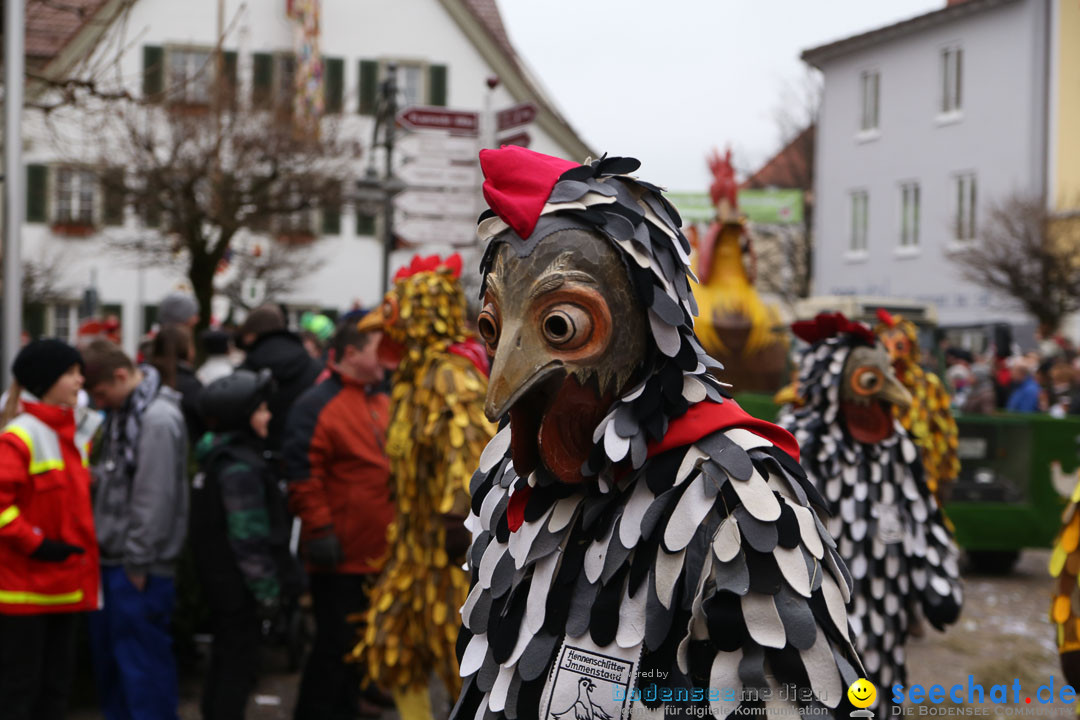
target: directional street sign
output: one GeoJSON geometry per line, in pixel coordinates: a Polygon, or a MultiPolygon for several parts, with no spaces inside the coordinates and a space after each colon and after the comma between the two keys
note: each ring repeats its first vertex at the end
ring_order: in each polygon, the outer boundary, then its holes
{"type": "Polygon", "coordinates": [[[477,138],[473,137],[453,135],[443,132],[412,132],[402,136],[394,148],[403,158],[412,159],[435,157],[450,161],[475,161],[478,155],[479,147],[477,138]]]}
{"type": "Polygon", "coordinates": [[[479,113],[467,111],[455,110],[440,107],[414,106],[403,109],[397,116],[397,122],[408,129],[419,130],[444,130],[455,134],[476,136],[479,131],[479,113]]]}
{"type": "Polygon", "coordinates": [[[474,220],[479,211],[479,197],[474,190],[450,190],[413,188],[396,195],[393,200],[395,208],[409,215],[420,215],[467,218],[474,220]]]}
{"type": "Polygon", "coordinates": [[[530,134],[526,131],[521,131],[498,139],[498,143],[500,146],[505,145],[516,145],[528,148],[532,140],[530,134]]]}
{"type": "Polygon", "coordinates": [[[399,178],[409,186],[444,187],[478,189],[480,185],[479,174],[476,165],[429,164],[418,160],[403,165],[396,173],[399,178]]]}
{"type": "Polygon", "coordinates": [[[460,219],[417,218],[407,217],[395,223],[394,232],[408,243],[415,244],[448,243],[456,245],[467,245],[476,243],[476,226],[474,220],[460,219]]]}
{"type": "Polygon", "coordinates": [[[529,102],[525,102],[497,112],[496,117],[496,125],[499,132],[531,123],[535,118],[537,113],[537,109],[535,105],[529,102]]]}

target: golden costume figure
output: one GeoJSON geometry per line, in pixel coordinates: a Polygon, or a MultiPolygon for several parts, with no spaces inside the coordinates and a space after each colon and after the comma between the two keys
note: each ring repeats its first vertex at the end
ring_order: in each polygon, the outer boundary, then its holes
{"type": "Polygon", "coordinates": [[[1050,573],[1055,580],[1050,616],[1056,627],[1056,639],[1062,667],[1067,683],[1080,683],[1080,587],[1077,582],[1080,571],[1080,493],[1080,484],[1077,484],[1070,499],[1070,503],[1064,511],[1062,528],[1055,542],[1049,565],[1050,573]]]}
{"type": "Polygon", "coordinates": [[[927,485],[941,505],[943,499],[939,489],[942,485],[954,481],[959,474],[960,464],[957,450],[958,442],[958,428],[950,405],[950,397],[941,380],[936,374],[924,371],[919,363],[920,355],[916,325],[901,316],[879,311],[878,316],[881,321],[874,329],[889,352],[897,377],[914,399],[907,410],[895,409],[895,414],[921,451],[927,485]]]}
{"type": "Polygon", "coordinates": [[[458,611],[468,594],[469,578],[462,568],[469,537],[462,524],[469,510],[468,486],[482,451],[496,430],[482,410],[487,386],[483,354],[467,343],[463,316],[465,304],[459,280],[462,259],[455,254],[444,261],[438,257],[414,258],[412,264],[398,272],[382,306],[361,320],[360,330],[384,332],[379,348],[380,358],[398,366],[393,378],[391,419],[387,443],[397,514],[388,531],[389,558],[371,597],[361,640],[352,654],[365,660],[371,680],[391,690],[403,718],[430,716],[427,690],[430,673],[435,672],[453,698],[461,686],[454,649],[460,622],[458,611]]]}

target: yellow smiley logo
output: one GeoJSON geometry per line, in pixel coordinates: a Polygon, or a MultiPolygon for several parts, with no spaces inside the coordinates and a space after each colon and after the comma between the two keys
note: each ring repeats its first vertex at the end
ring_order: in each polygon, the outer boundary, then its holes
{"type": "Polygon", "coordinates": [[[876,698],[876,688],[871,682],[864,678],[861,678],[849,687],[847,694],[849,701],[857,708],[866,708],[873,704],[876,698]]]}

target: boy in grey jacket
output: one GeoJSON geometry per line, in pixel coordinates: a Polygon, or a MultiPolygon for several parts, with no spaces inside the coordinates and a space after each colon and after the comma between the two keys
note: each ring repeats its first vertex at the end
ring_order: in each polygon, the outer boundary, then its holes
{"type": "Polygon", "coordinates": [[[93,470],[95,480],[94,513],[102,566],[103,609],[90,617],[91,646],[102,711],[108,720],[175,720],[177,716],[177,675],[171,646],[170,625],[175,599],[174,572],[185,538],[189,505],[186,471],[188,437],[177,391],[162,385],[157,371],[148,365],[135,366],[117,345],[100,339],[83,350],[88,390],[97,407],[108,411],[100,458],[93,470]]]}

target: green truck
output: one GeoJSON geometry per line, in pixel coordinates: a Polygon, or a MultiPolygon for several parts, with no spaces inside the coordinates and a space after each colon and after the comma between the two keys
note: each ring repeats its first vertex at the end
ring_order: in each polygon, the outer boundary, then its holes
{"type": "MultiPolygon", "coordinates": [[[[951,485],[945,505],[945,512],[954,525],[957,542],[966,552],[971,567],[978,572],[1003,573],[1010,571],[1024,548],[1050,548],[1060,527],[1062,511],[1077,482],[1080,465],[1080,419],[1055,419],[1045,415],[1000,413],[993,415],[957,415],[961,469],[958,479],[951,485]]],[[[778,408],[767,395],[741,394],[735,398],[747,412],[763,419],[776,420],[778,408]]]]}

